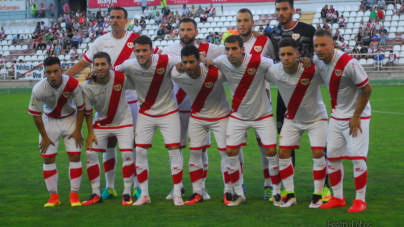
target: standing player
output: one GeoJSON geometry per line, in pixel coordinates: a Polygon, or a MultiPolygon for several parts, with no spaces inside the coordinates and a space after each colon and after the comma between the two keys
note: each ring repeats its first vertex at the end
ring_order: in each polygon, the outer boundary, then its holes
{"type": "Polygon", "coordinates": [[[124,189],[122,201],[122,205],[132,205],[131,189],[135,170],[133,158],[133,138],[134,138],[131,112],[126,99],[124,90],[134,89],[133,83],[120,72],[109,71],[112,66],[110,56],[104,52],[99,52],[94,54],[93,60],[93,65],[96,75],[93,79],[87,80],[83,85],[83,90],[86,102],[85,105],[87,126],[89,132],[86,143],[87,147],[86,151],[87,161],[86,165],[88,176],[92,186],[92,194],[88,200],[82,203],[84,205],[91,205],[102,201],[100,189],[100,169],[98,157],[99,152],[106,152],[108,137],[113,136],[118,137],[120,151],[122,155],[123,165],[122,169],[124,182],[124,189]],[[93,105],[97,113],[96,118],[93,126],[93,105]]]}
{"type": "Polygon", "coordinates": [[[216,139],[221,156],[221,169],[225,186],[224,193],[224,202],[226,205],[232,201],[232,187],[227,170],[226,143],[226,129],[230,110],[228,100],[223,85],[225,79],[222,73],[215,67],[206,68],[201,62],[198,48],[193,45],[188,45],[181,50],[182,68],[186,71],[182,74],[174,67],[171,72],[172,80],[175,82],[188,94],[192,104],[188,130],[190,141],[190,150],[189,168],[193,190],[193,194],[189,200],[184,205],[190,205],[204,201],[202,180],[204,176],[204,168],[202,156],[202,150],[206,145],[206,139],[209,134],[209,130],[212,130],[216,139]]]}
{"type": "Polygon", "coordinates": [[[180,149],[180,123],[178,111],[178,106],[172,90],[172,84],[170,75],[171,69],[174,66],[180,61],[180,57],[169,55],[152,55],[152,42],[150,38],[146,36],[140,36],[134,42],[136,59],[126,60],[122,65],[115,67],[134,81],[138,96],[140,106],[136,134],[136,169],[141,190],[141,196],[133,205],[142,205],[146,203],[151,203],[150,199],[148,187],[149,167],[147,157],[148,148],[152,146],[152,142],[156,128],[159,128],[163,136],[165,142],[165,146],[169,149],[169,155],[171,159],[171,171],[173,180],[174,190],[173,200],[175,205],[184,205],[182,198],[181,188],[183,172],[183,162],[180,149]]]}
{"type": "Polygon", "coordinates": [[[284,186],[288,194],[281,207],[289,207],[297,202],[294,194],[293,169],[291,158],[292,149],[298,149],[300,145],[300,140],[303,133],[307,132],[309,136],[313,158],[314,193],[310,208],[317,208],[323,204],[321,196],[327,170],[324,155],[324,148],[326,143],[327,127],[327,112],[321,96],[320,85],[324,83],[319,72],[313,64],[306,70],[298,60],[299,55],[298,48],[298,44],[293,38],[285,37],[278,43],[279,53],[281,63],[274,65],[268,72],[266,78],[270,81],[276,84],[284,102],[287,107],[284,123],[280,134],[279,143],[280,148],[279,153],[279,166],[278,163],[278,157],[268,158],[273,168],[279,168],[281,178],[284,186]]]}
{"type": "Polygon", "coordinates": [[[28,111],[33,117],[36,126],[40,134],[39,139],[39,143],[41,155],[44,159],[43,170],[46,185],[50,195],[50,200],[43,206],[48,207],[52,207],[60,204],[57,187],[58,179],[58,173],[56,167],[55,160],[60,139],[62,136],[69,159],[69,176],[71,184],[71,189],[70,200],[71,206],[81,206],[80,200],[78,196],[82,174],[82,164],[80,160],[81,150],[83,142],[81,131],[82,124],[84,117],[84,104],[83,100],[82,89],[78,81],[73,78],[63,74],[59,58],[54,57],[49,57],[44,60],[45,74],[46,78],[43,79],[36,84],[33,89],[28,111]],[[43,107],[45,114],[41,117],[43,107]]]}
{"type": "MultiPolygon", "coordinates": [[[[232,35],[225,39],[225,47],[227,56],[221,56],[213,60],[207,59],[206,62],[208,66],[213,64],[218,67],[221,72],[223,72],[228,84],[230,90],[233,95],[232,100],[232,108],[226,132],[226,137],[229,175],[234,187],[236,193],[233,198],[233,201],[227,206],[236,206],[246,201],[245,196],[240,179],[241,169],[238,153],[240,147],[244,141],[245,135],[249,128],[255,129],[260,136],[263,147],[265,147],[267,156],[272,157],[276,156],[276,128],[272,113],[272,108],[265,90],[265,75],[268,70],[273,64],[273,60],[257,55],[244,54],[243,40],[240,36],[232,35]]],[[[279,170],[275,169],[271,175],[279,177],[279,170]]],[[[281,199],[279,194],[274,196],[277,203],[280,203],[281,199]]]]}
{"type": "MultiPolygon", "coordinates": [[[[279,53],[278,42],[284,37],[291,37],[298,42],[298,50],[300,54],[299,61],[303,63],[303,65],[306,69],[310,67],[313,55],[313,38],[315,30],[312,26],[292,19],[295,12],[293,0],[276,0],[275,3],[276,11],[276,15],[280,25],[272,29],[269,34],[269,37],[274,45],[275,53],[279,53]]],[[[281,131],[284,120],[284,116],[286,112],[286,107],[278,90],[277,106],[276,111],[278,133],[282,132],[281,131]]],[[[331,198],[328,182],[328,176],[327,174],[325,182],[326,187],[323,188],[322,197],[323,201],[326,202],[331,198]]],[[[292,163],[295,167],[295,153],[293,148],[292,155],[292,163]]],[[[275,62],[279,62],[280,60],[279,56],[276,56],[275,62]]],[[[325,153],[326,155],[326,148],[325,153]]]]}
{"type": "MultiPolygon", "coordinates": [[[[112,65],[119,65],[129,58],[134,58],[135,56],[133,52],[133,42],[139,35],[125,30],[125,26],[128,22],[127,15],[127,11],[121,7],[112,7],[110,14],[110,23],[112,31],[96,39],[89,51],[87,51],[82,60],[70,68],[66,73],[68,75],[73,76],[78,74],[85,68],[91,64],[95,53],[102,51],[108,53],[110,56],[112,65]]],[[[115,172],[117,162],[116,153],[116,149],[117,141],[116,137],[110,137],[108,141],[107,151],[103,153],[103,158],[106,182],[106,187],[102,193],[102,197],[104,200],[118,195],[117,194],[114,188],[115,172]]],[[[135,130],[138,108],[136,91],[130,90],[126,90],[126,100],[127,100],[132,113],[132,118],[134,126],[133,129],[135,130]]],[[[140,196],[140,189],[138,186],[137,176],[135,174],[134,187],[135,187],[134,194],[137,198],[140,196]]],[[[134,160],[136,160],[135,152],[133,152],[134,156],[134,160]]]]}
{"type": "Polygon", "coordinates": [[[367,180],[367,165],[366,163],[369,145],[369,127],[371,115],[371,109],[369,101],[372,89],[369,83],[368,77],[362,66],[355,59],[343,52],[334,50],[334,44],[332,41],[332,36],[329,31],[322,29],[315,32],[314,45],[316,55],[314,62],[317,68],[321,71],[321,75],[330,93],[332,110],[331,117],[329,124],[327,142],[329,151],[328,164],[328,169],[331,183],[334,195],[328,203],[319,207],[323,209],[345,206],[343,191],[343,181],[344,171],[341,159],[347,159],[352,160],[354,168],[354,174],[356,190],[356,198],[347,212],[360,212],[366,209],[365,197],[367,180]]]}

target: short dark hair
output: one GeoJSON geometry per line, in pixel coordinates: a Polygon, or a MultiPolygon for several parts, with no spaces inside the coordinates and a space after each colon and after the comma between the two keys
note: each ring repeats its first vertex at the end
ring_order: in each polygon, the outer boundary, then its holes
{"type": "Polygon", "coordinates": [[[44,61],[44,67],[50,66],[56,64],[58,64],[60,67],[61,65],[59,58],[55,57],[47,57],[49,58],[45,58],[44,61]]]}
{"type": "Polygon", "coordinates": [[[237,13],[237,14],[240,13],[249,13],[250,15],[252,20],[253,20],[253,16],[251,11],[250,10],[246,8],[244,8],[240,9],[237,13]]]}
{"type": "Polygon", "coordinates": [[[152,41],[149,36],[143,35],[140,36],[133,41],[134,47],[137,44],[146,44],[150,45],[150,49],[152,49],[153,46],[152,41]]]}
{"type": "Polygon", "coordinates": [[[275,0],[275,4],[278,3],[284,2],[288,2],[291,8],[293,9],[294,7],[294,0],[275,0]]]}
{"type": "Polygon", "coordinates": [[[188,45],[183,48],[182,47],[181,53],[181,57],[185,56],[186,57],[193,55],[194,55],[197,60],[199,60],[200,56],[199,51],[200,50],[193,45],[188,45]]]}
{"type": "Polygon", "coordinates": [[[232,36],[228,36],[225,40],[225,43],[233,43],[237,42],[239,43],[239,47],[242,48],[243,46],[243,39],[238,35],[230,35],[232,36]]]}
{"type": "Polygon", "coordinates": [[[183,22],[184,23],[190,22],[194,24],[196,30],[197,28],[197,24],[194,19],[188,18],[182,18],[179,23],[179,28],[183,22]]]}
{"type": "Polygon", "coordinates": [[[320,29],[316,30],[316,31],[314,35],[316,37],[320,37],[327,36],[332,39],[333,38],[331,32],[326,29],[320,29]]]}
{"type": "Polygon", "coordinates": [[[128,13],[127,10],[122,7],[116,6],[117,7],[112,7],[110,12],[112,12],[114,10],[122,10],[123,11],[125,15],[125,19],[129,18],[128,17],[128,13]]]}
{"type": "Polygon", "coordinates": [[[279,41],[278,46],[279,49],[283,47],[288,47],[288,46],[292,47],[296,50],[298,49],[298,45],[297,41],[290,37],[287,37],[283,38],[279,41]]]}
{"type": "Polygon", "coordinates": [[[111,59],[109,54],[105,52],[96,52],[98,53],[94,54],[93,59],[93,63],[96,61],[94,60],[98,58],[102,58],[106,59],[109,65],[111,64],[111,59]]]}

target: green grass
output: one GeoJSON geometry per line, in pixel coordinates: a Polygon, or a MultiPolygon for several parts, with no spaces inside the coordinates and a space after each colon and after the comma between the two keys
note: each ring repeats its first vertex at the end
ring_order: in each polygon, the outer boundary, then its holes
{"type": "MultiPolygon", "coordinates": [[[[209,154],[209,171],[206,186],[212,199],[193,206],[175,207],[172,202],[164,199],[171,189],[172,181],[168,161],[168,154],[163,145],[161,134],[157,132],[153,145],[149,152],[150,174],[149,186],[152,203],[141,207],[125,207],[121,205],[121,195],[123,190],[121,162],[119,159],[116,181],[118,197],[93,206],[71,208],[69,202],[70,183],[68,177],[68,160],[62,141],[56,161],[59,175],[58,187],[62,205],[54,208],[42,208],[49,197],[42,175],[42,159],[39,155],[38,142],[38,134],[31,117],[27,112],[30,97],[30,93],[8,94],[0,94],[0,127],[0,225],[21,226],[41,226],[45,225],[60,226],[105,226],[109,225],[118,226],[128,225],[141,226],[320,226],[328,226],[328,220],[337,221],[354,221],[371,222],[373,226],[401,226],[404,221],[404,217],[402,205],[404,201],[403,182],[404,164],[403,160],[404,134],[402,127],[404,119],[404,107],[403,86],[374,86],[371,101],[372,109],[376,111],[402,113],[398,114],[372,112],[370,136],[370,148],[368,158],[369,177],[367,187],[367,210],[358,214],[349,214],[347,210],[355,197],[355,189],[351,161],[344,161],[345,173],[344,189],[347,207],[328,210],[312,210],[308,208],[313,190],[312,169],[312,159],[307,135],[302,136],[301,149],[296,152],[295,188],[298,204],[288,209],[275,207],[267,201],[263,201],[263,177],[259,152],[256,145],[254,133],[249,132],[248,146],[244,148],[244,177],[247,190],[247,204],[236,207],[227,207],[222,203],[223,184],[220,172],[220,155],[213,140],[209,154]]],[[[91,192],[91,187],[84,167],[80,194],[81,200],[87,199],[91,192]]],[[[185,164],[184,179],[186,194],[185,201],[191,194],[191,185],[187,165],[185,164]]],[[[329,96],[325,88],[322,88],[325,103],[329,107],[329,96]]],[[[185,163],[189,157],[189,149],[183,149],[185,163]]],[[[276,107],[276,89],[272,89],[273,103],[276,107]]],[[[101,186],[105,185],[103,172],[101,186]]],[[[83,153],[82,160],[87,160],[83,153]]],[[[85,127],[82,132],[87,135],[85,127]]]]}

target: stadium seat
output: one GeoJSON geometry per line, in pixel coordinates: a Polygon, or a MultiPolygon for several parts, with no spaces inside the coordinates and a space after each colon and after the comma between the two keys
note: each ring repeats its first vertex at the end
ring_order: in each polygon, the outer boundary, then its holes
{"type": "Polygon", "coordinates": [[[1,43],[1,45],[5,46],[5,44],[6,46],[8,42],[5,40],[4,39],[1,43]]]}
{"type": "MultiPolygon", "coordinates": [[[[196,23],[199,23],[200,22],[200,18],[198,17],[194,19],[196,23]]],[[[214,19],[215,22],[216,18],[216,16],[214,19]]]]}
{"type": "Polygon", "coordinates": [[[146,30],[142,30],[141,35],[147,35],[148,33],[148,31],[146,30]]]}
{"type": "Polygon", "coordinates": [[[350,6],[346,6],[345,9],[346,12],[351,12],[352,11],[352,7],[350,6]]]}
{"type": "Polygon", "coordinates": [[[46,58],[42,55],[37,57],[39,58],[36,60],[41,61],[42,61],[46,58]]]}
{"type": "Polygon", "coordinates": [[[38,60],[38,56],[34,55],[35,56],[31,56],[31,61],[37,61],[38,60]]]}
{"type": "Polygon", "coordinates": [[[207,20],[209,22],[213,22],[215,20],[211,17],[208,17],[207,20]]]}
{"type": "Polygon", "coordinates": [[[349,41],[351,38],[351,36],[349,35],[345,35],[343,36],[345,41],[349,41]]]}
{"type": "Polygon", "coordinates": [[[22,46],[20,45],[16,45],[15,48],[15,50],[22,50],[22,46]]]}
{"type": "Polygon", "coordinates": [[[9,46],[9,49],[10,51],[15,50],[15,46],[9,46]]]}
{"type": "MultiPolygon", "coordinates": [[[[77,53],[80,54],[84,53],[83,52],[83,49],[77,49],[77,53]]],[[[39,58],[39,57],[38,56],[38,58],[39,58]]]]}
{"type": "Polygon", "coordinates": [[[202,28],[200,31],[200,33],[208,33],[208,32],[207,28],[202,28]]]}
{"type": "Polygon", "coordinates": [[[3,46],[3,50],[9,50],[9,46],[7,45],[8,46],[3,46]]]}
{"type": "Polygon", "coordinates": [[[316,12],[316,13],[320,13],[322,9],[322,7],[317,7],[316,12]]]}
{"type": "Polygon", "coordinates": [[[391,39],[395,39],[395,34],[393,33],[389,33],[388,38],[391,39]]]}
{"type": "Polygon", "coordinates": [[[365,14],[361,11],[357,13],[357,17],[363,17],[364,15],[365,14]]]}
{"type": "Polygon", "coordinates": [[[31,56],[27,55],[29,56],[25,56],[24,58],[24,61],[31,61],[31,56]]]}
{"type": "Polygon", "coordinates": [[[366,24],[367,20],[368,22],[370,17],[369,16],[365,16],[364,15],[363,20],[366,24]]]}
{"type": "Polygon", "coordinates": [[[337,8],[337,11],[341,13],[345,11],[344,7],[341,6],[337,8]]]}
{"type": "Polygon", "coordinates": [[[236,16],[237,14],[238,13],[234,10],[231,10],[229,14],[231,16],[236,16]]]}
{"type": "MultiPolygon", "coordinates": [[[[223,22],[227,21],[227,18],[225,16],[221,16],[220,19],[221,22],[223,22]]],[[[229,14],[225,14],[223,15],[227,15],[229,14]]]]}
{"type": "Polygon", "coordinates": [[[263,10],[262,11],[263,16],[264,15],[268,15],[269,14],[269,10],[265,9],[263,10]]]}
{"type": "MultiPolygon", "coordinates": [[[[219,17],[215,17],[214,20],[214,22],[219,22],[220,20],[220,18],[219,17]]],[[[198,20],[197,24],[199,22],[198,20]]]]}
{"type": "Polygon", "coordinates": [[[388,21],[387,21],[382,24],[386,27],[384,28],[390,27],[391,23],[388,21]]]}
{"type": "Polygon", "coordinates": [[[392,33],[396,33],[397,32],[397,28],[395,27],[390,27],[390,28],[389,32],[392,33]]]}
{"type": "MultiPolygon", "coordinates": [[[[268,15],[269,14],[270,15],[274,15],[275,13],[275,9],[274,8],[270,8],[269,11],[268,15]]],[[[321,11],[320,10],[320,12],[321,12],[321,11]]]]}
{"type": "Polygon", "coordinates": [[[64,55],[60,55],[57,57],[61,60],[65,60],[65,56],[64,55]]]}
{"type": "Polygon", "coordinates": [[[399,26],[398,25],[398,21],[392,21],[390,26],[395,27],[399,26]]]}
{"type": "Polygon", "coordinates": [[[223,27],[224,25],[224,23],[222,22],[217,22],[217,27],[223,27]]]}
{"type": "Polygon", "coordinates": [[[357,12],[352,11],[351,13],[350,11],[349,17],[357,17],[357,12]]]}
{"type": "Polygon", "coordinates": [[[373,65],[374,63],[374,59],[370,59],[372,58],[368,59],[367,60],[366,65],[373,65]]]}
{"type": "Polygon", "coordinates": [[[319,13],[315,13],[314,19],[315,18],[321,18],[321,14],[319,13]]]}
{"type": "Polygon", "coordinates": [[[348,44],[349,44],[350,47],[354,47],[356,44],[356,42],[352,40],[350,40],[348,44]]]}
{"type": "Polygon", "coordinates": [[[223,33],[227,31],[227,29],[223,27],[220,29],[220,32],[224,32],[223,33]]]}
{"type": "Polygon", "coordinates": [[[360,59],[359,62],[361,65],[366,65],[366,59],[360,59]]]}
{"type": "Polygon", "coordinates": [[[147,35],[150,35],[148,36],[156,34],[155,30],[148,30],[147,35]]]}
{"type": "Polygon", "coordinates": [[[354,27],[354,23],[348,23],[346,27],[347,28],[353,29],[354,27]]]}
{"type": "Polygon", "coordinates": [[[66,28],[66,23],[64,21],[62,24],[61,22],[61,27],[64,28],[66,28]]]}
{"type": "Polygon", "coordinates": [[[216,12],[216,16],[222,16],[223,15],[222,11],[218,10],[216,12]]]}
{"type": "Polygon", "coordinates": [[[299,20],[300,19],[300,15],[298,14],[294,14],[293,17],[294,20],[299,20]]]}
{"type": "Polygon", "coordinates": [[[393,10],[394,8],[393,4],[389,4],[388,6],[387,4],[387,10],[393,10]]]}
{"type": "Polygon", "coordinates": [[[254,15],[253,18],[254,21],[256,21],[260,19],[258,15],[254,15]]]}
{"type": "Polygon", "coordinates": [[[348,35],[352,34],[352,29],[346,29],[345,32],[345,34],[349,34],[348,35]]]}
{"type": "Polygon", "coordinates": [[[396,51],[399,52],[401,51],[401,46],[397,45],[396,44],[393,48],[393,51],[396,52],[396,51]]]}
{"type": "Polygon", "coordinates": [[[316,18],[314,18],[312,22],[312,24],[316,24],[320,23],[320,20],[316,18]]]}
{"type": "Polygon", "coordinates": [[[270,25],[271,26],[277,26],[278,22],[279,21],[273,20],[271,20],[270,25]]]}
{"type": "Polygon", "coordinates": [[[392,10],[388,10],[385,15],[386,16],[392,16],[393,15],[393,11],[392,10]]]}
{"type": "MultiPolygon", "coordinates": [[[[404,31],[404,27],[403,26],[399,26],[397,29],[397,33],[403,33],[404,31]]],[[[401,36],[400,37],[401,39],[401,36]]]]}
{"type": "MultiPolygon", "coordinates": [[[[3,52],[3,56],[9,56],[10,54],[11,53],[7,50],[6,50],[4,51],[3,52]]],[[[4,49],[3,48],[3,50],[4,50],[4,49]]]]}
{"type": "MultiPolygon", "coordinates": [[[[394,21],[398,21],[399,20],[399,16],[395,15],[391,17],[392,19],[390,20],[394,21]]],[[[387,17],[386,15],[385,20],[387,20],[386,17],[387,17]]]]}
{"type": "Polygon", "coordinates": [[[21,49],[23,50],[27,50],[28,49],[28,45],[22,45],[21,49]]]}
{"type": "Polygon", "coordinates": [[[355,19],[355,23],[360,23],[362,19],[361,17],[356,17],[355,19]]]}
{"type": "MultiPolygon", "coordinates": [[[[392,21],[392,17],[390,16],[385,16],[385,21],[392,21]]],[[[397,19],[395,20],[398,20],[398,16],[397,19]]]]}
{"type": "Polygon", "coordinates": [[[262,15],[263,14],[261,9],[257,9],[255,12],[255,13],[252,14],[254,15],[262,15]]]}
{"type": "Polygon", "coordinates": [[[355,23],[356,21],[357,20],[353,17],[351,17],[348,19],[348,23],[355,23]]]}
{"type": "Polygon", "coordinates": [[[335,23],[335,25],[334,23],[331,27],[332,29],[336,29],[339,28],[339,25],[335,23]]]}
{"type": "Polygon", "coordinates": [[[230,22],[230,24],[231,27],[236,27],[237,25],[238,24],[234,21],[230,22]]]}

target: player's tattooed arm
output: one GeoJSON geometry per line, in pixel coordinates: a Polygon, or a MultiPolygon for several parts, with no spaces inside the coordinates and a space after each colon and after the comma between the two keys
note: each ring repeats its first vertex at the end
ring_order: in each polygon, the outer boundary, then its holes
{"type": "Polygon", "coordinates": [[[55,145],[51,139],[48,136],[45,129],[41,116],[33,116],[33,119],[36,126],[38,130],[41,135],[41,139],[42,138],[39,144],[39,147],[42,154],[46,154],[47,148],[48,150],[49,145],[51,145],[55,146],[55,145]]]}
{"type": "Polygon", "coordinates": [[[86,121],[88,130],[88,135],[86,141],[86,150],[89,149],[91,151],[93,141],[97,146],[98,144],[98,142],[94,133],[93,132],[92,124],[93,120],[93,115],[91,114],[85,114],[86,121]]]}
{"type": "Polygon", "coordinates": [[[349,134],[353,137],[357,137],[358,133],[358,130],[362,133],[360,118],[360,117],[368,102],[372,91],[371,85],[369,83],[362,87],[361,89],[361,93],[359,97],[358,103],[353,116],[350,121],[349,124],[350,129],[349,134]]]}

